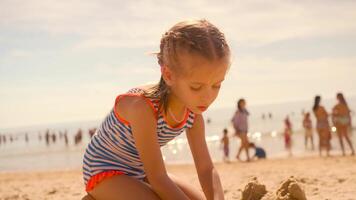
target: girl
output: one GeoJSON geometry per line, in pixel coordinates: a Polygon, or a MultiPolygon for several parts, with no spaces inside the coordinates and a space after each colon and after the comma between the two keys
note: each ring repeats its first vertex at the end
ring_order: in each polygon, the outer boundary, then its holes
{"type": "Polygon", "coordinates": [[[157,85],[148,85],[135,88],[117,97],[113,108],[93,137],[87,148],[84,157],[83,171],[87,194],[87,198],[93,198],[97,200],[144,199],[204,199],[203,194],[190,185],[167,173],[163,160],[160,148],[185,130],[203,192],[206,199],[223,199],[223,192],[219,177],[214,167],[210,157],[205,139],[204,122],[202,114],[216,98],[230,63],[230,50],[223,34],[212,24],[206,20],[182,21],[174,26],[161,38],[160,51],[157,55],[158,61],[161,68],[161,79],[157,85]]]}
{"type": "Polygon", "coordinates": [[[246,161],[250,161],[249,150],[249,143],[247,135],[248,131],[248,117],[249,113],[246,109],[246,102],[244,99],[240,99],[237,104],[237,110],[234,115],[231,121],[232,121],[236,136],[240,138],[241,141],[239,149],[236,157],[239,161],[240,159],[240,155],[243,149],[246,153],[246,161]]]}
{"type": "Polygon", "coordinates": [[[345,151],[343,142],[343,138],[345,138],[349,145],[351,150],[351,155],[354,155],[355,153],[353,146],[348,134],[348,130],[351,126],[351,119],[350,110],[342,93],[338,93],[337,96],[338,104],[334,106],[332,113],[332,120],[336,128],[342,151],[342,154],[345,155],[345,151]]]}
{"type": "Polygon", "coordinates": [[[305,130],[305,149],[307,149],[308,140],[310,139],[312,147],[312,150],[314,150],[313,134],[312,127],[312,122],[310,118],[310,114],[311,113],[307,112],[304,117],[303,122],[303,126],[305,130]]]}
{"type": "Polygon", "coordinates": [[[284,121],[285,126],[284,135],[285,147],[289,154],[289,156],[292,156],[292,125],[290,121],[289,116],[287,116],[284,121]]]}
{"type": "Polygon", "coordinates": [[[225,129],[223,129],[223,135],[220,141],[221,143],[224,154],[223,159],[224,162],[229,162],[229,140],[228,131],[225,127],[225,129]]]}
{"type": "Polygon", "coordinates": [[[328,119],[328,115],[324,107],[322,106],[320,106],[321,97],[320,96],[316,96],[315,99],[313,109],[314,114],[316,118],[317,123],[316,124],[316,128],[319,135],[319,154],[321,157],[322,153],[322,149],[325,148],[327,153],[327,156],[329,156],[331,135],[329,123],[328,119]]]}

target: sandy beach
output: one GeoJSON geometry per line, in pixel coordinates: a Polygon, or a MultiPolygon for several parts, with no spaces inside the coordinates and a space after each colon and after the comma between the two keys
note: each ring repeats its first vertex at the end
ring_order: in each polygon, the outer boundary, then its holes
{"type": "MultiPolygon", "coordinates": [[[[226,199],[242,199],[242,192],[247,184],[253,177],[257,177],[259,183],[265,185],[267,193],[263,199],[276,199],[276,192],[283,181],[287,180],[290,176],[294,176],[299,186],[303,189],[308,200],[319,200],[323,199],[338,200],[351,200],[356,199],[356,156],[350,156],[342,157],[338,156],[327,158],[312,157],[304,158],[295,158],[264,160],[250,163],[232,162],[228,164],[224,163],[216,163],[224,188],[226,199]]],[[[0,173],[0,200],[32,199],[30,200],[49,199],[57,200],[62,199],[80,199],[85,194],[82,180],[81,169],[76,170],[58,171],[16,172],[4,172],[0,173]]],[[[171,165],[167,167],[169,172],[177,176],[198,186],[199,184],[193,165],[171,165]]]]}

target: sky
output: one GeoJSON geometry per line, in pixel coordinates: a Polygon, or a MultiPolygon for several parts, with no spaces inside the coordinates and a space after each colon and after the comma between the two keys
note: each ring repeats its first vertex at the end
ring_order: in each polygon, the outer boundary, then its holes
{"type": "Polygon", "coordinates": [[[277,0],[263,1],[259,0],[209,1],[194,0],[186,1],[142,0],[138,1],[106,0],[67,1],[41,0],[0,0],[0,128],[82,120],[93,120],[102,118],[111,110],[116,96],[135,86],[158,81],[160,73],[156,58],[148,53],[158,51],[161,35],[177,22],[187,19],[196,19],[205,18],[217,26],[225,35],[231,47],[233,62],[219,95],[211,108],[233,107],[237,99],[243,97],[247,99],[249,105],[253,105],[295,101],[312,99],[317,94],[327,98],[334,98],[336,92],[342,91],[346,97],[356,96],[356,1],[346,0],[308,0],[277,0]]]}

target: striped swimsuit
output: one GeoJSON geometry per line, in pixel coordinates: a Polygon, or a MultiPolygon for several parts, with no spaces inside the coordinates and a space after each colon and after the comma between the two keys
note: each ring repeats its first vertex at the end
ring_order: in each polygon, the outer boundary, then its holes
{"type": "MultiPolygon", "coordinates": [[[[108,177],[119,174],[123,174],[142,180],[146,177],[143,167],[143,164],[140,159],[138,152],[136,148],[130,124],[126,120],[119,116],[114,107],[102,123],[92,138],[85,151],[83,162],[83,176],[87,192],[94,188],[97,183],[108,177]]],[[[158,142],[161,147],[182,133],[186,129],[192,127],[194,120],[194,113],[188,110],[182,123],[175,127],[171,127],[166,121],[161,112],[157,115],[157,128],[156,132],[158,136],[158,142]]],[[[158,111],[159,99],[144,97],[142,89],[134,88],[127,92],[126,94],[120,95],[116,98],[115,106],[122,96],[138,96],[144,98],[154,111],[156,114],[158,111]]]]}

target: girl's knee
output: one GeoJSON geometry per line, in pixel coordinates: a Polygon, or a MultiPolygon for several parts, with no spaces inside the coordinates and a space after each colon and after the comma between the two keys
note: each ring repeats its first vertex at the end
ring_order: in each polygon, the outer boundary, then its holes
{"type": "Polygon", "coordinates": [[[81,199],[83,200],[94,200],[96,199],[89,194],[88,194],[81,199]]]}

